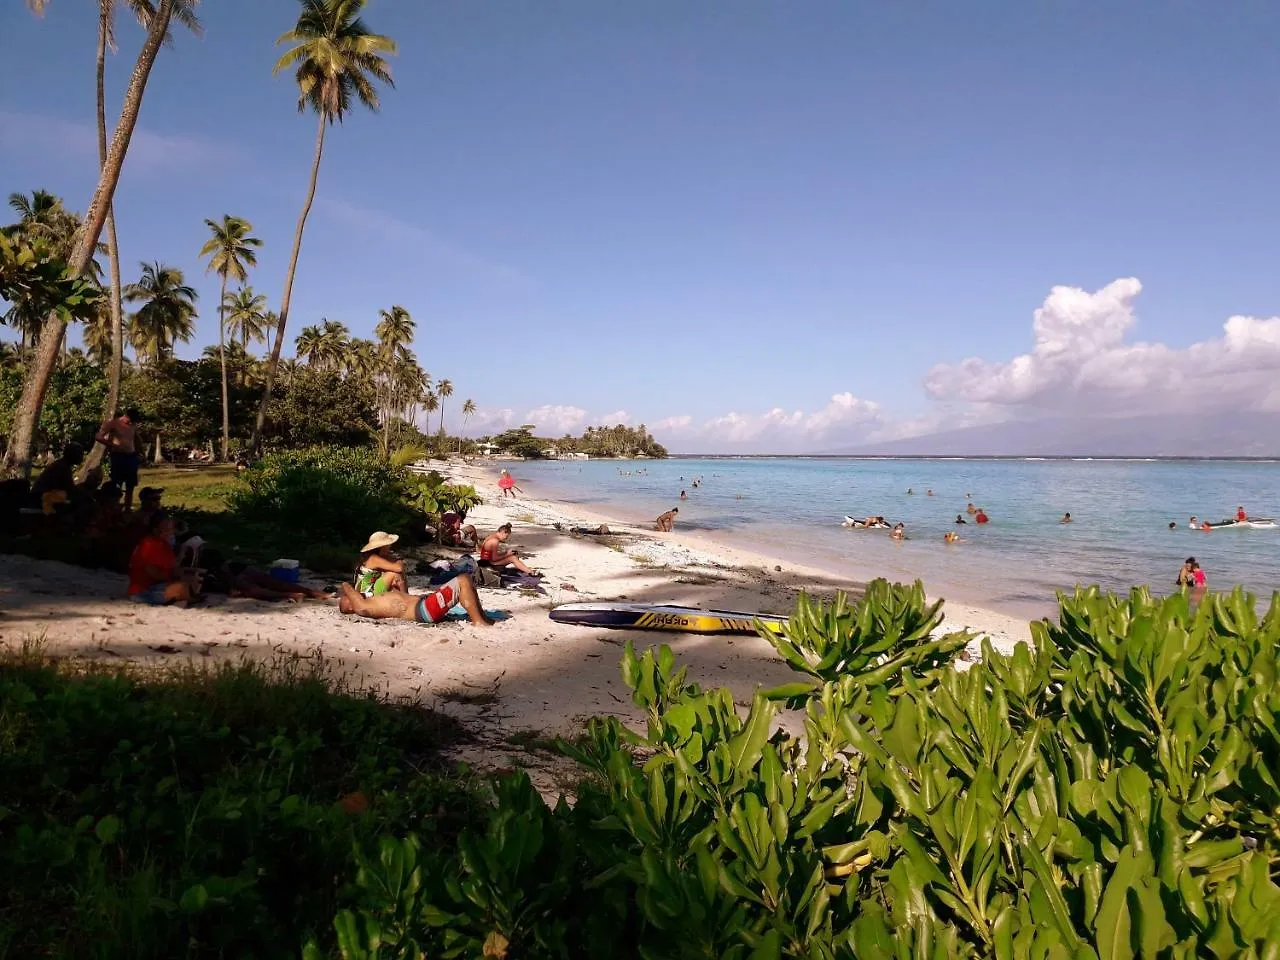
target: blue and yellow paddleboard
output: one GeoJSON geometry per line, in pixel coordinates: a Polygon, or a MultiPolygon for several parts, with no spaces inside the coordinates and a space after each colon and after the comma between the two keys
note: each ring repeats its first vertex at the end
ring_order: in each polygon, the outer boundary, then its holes
{"type": "Polygon", "coordinates": [[[703,634],[755,634],[758,620],[771,632],[780,632],[789,618],[777,616],[666,605],[619,603],[572,603],[558,606],[550,611],[550,619],[561,623],[610,628],[659,630],[703,634]]]}

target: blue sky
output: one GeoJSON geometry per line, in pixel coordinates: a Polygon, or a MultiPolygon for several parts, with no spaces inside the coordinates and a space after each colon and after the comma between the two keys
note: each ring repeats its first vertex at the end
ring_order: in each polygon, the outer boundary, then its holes
{"type": "MultiPolygon", "coordinates": [[[[417,317],[422,365],[477,401],[493,426],[538,412],[543,426],[577,426],[615,411],[662,428],[675,449],[822,449],[969,422],[1139,401],[1123,383],[1099,380],[1097,369],[1127,374],[1133,341],[1163,345],[1143,354],[1149,403],[1159,405],[1163,363],[1194,377],[1197,342],[1227,366],[1243,352],[1222,333],[1228,316],[1268,318],[1280,311],[1276,184],[1279,8],[1272,4],[761,3],[370,2],[365,19],[401,45],[380,115],[356,113],[330,137],[294,294],[291,331],[327,316],[367,336],[381,307],[401,302],[417,317]],[[1073,332],[1067,352],[1094,372],[1055,359],[1053,335],[1036,347],[1032,314],[1041,305],[1073,332]],[[1055,285],[1081,288],[1083,326],[1047,302],[1055,285]],[[1013,375],[1047,377],[1045,389],[1000,391],[1013,375]],[[1129,276],[1142,281],[1137,293],[1106,286],[1129,276]]],[[[197,259],[206,217],[244,215],[267,243],[252,283],[276,305],[313,145],[313,118],[296,114],[292,78],[271,76],[275,39],[297,15],[288,0],[220,0],[202,5],[204,39],[184,35],[158,59],[116,202],[127,279],[152,258],[181,266],[202,292],[199,337],[185,355],[216,339],[216,282],[197,259]]],[[[0,96],[0,190],[51,189],[82,209],[97,175],[92,129],[95,18],[88,0],[54,0],[42,21],[11,0],[0,11],[6,77],[0,96]]],[[[122,52],[109,63],[110,103],[117,104],[142,32],[121,16],[122,52]]],[[[1275,347],[1280,369],[1280,326],[1258,321],[1245,346],[1275,347]]]]}

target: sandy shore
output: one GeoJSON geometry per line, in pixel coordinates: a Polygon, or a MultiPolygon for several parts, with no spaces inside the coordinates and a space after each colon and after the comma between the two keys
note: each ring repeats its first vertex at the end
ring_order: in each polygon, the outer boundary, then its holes
{"type": "MultiPolygon", "coordinates": [[[[592,511],[539,499],[498,500],[495,482],[498,465],[452,463],[440,469],[455,479],[474,483],[488,501],[468,517],[483,532],[509,521],[515,526],[511,542],[546,576],[546,597],[496,589],[481,590],[486,609],[508,611],[510,618],[489,629],[456,622],[431,627],[402,622],[372,622],[341,614],[334,603],[274,604],[219,597],[194,610],[146,607],[126,601],[124,576],[13,556],[0,556],[0,645],[12,649],[31,641],[43,642],[50,653],[111,661],[165,662],[182,657],[218,659],[283,654],[320,655],[368,684],[397,695],[412,696],[479,722],[490,747],[526,730],[549,734],[576,733],[587,716],[607,714],[637,718],[619,677],[618,660],[626,638],[639,648],[668,642],[689,667],[691,678],[705,685],[728,685],[742,701],[759,685],[772,685],[792,678],[766,642],[756,637],[701,637],[637,631],[613,631],[556,624],[548,618],[549,608],[560,603],[600,599],[666,603],[788,614],[797,590],[823,595],[860,586],[824,573],[718,544],[701,534],[647,532],[592,511]],[[554,528],[608,524],[616,537],[579,537],[554,528]]],[[[990,636],[1000,649],[1030,636],[1026,623],[991,611],[948,604],[946,628],[990,636]]],[[[411,589],[423,589],[425,581],[411,576],[411,589]]]]}

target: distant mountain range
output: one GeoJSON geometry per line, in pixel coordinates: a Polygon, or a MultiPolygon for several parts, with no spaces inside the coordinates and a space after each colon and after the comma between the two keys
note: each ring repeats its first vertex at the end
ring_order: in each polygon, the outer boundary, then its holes
{"type": "Polygon", "coordinates": [[[906,439],[823,451],[829,454],[926,456],[1048,456],[1139,457],[1280,457],[1280,414],[1242,413],[1218,413],[1196,417],[1180,415],[1122,418],[1050,418],[1033,421],[1014,421],[972,427],[906,439]]]}

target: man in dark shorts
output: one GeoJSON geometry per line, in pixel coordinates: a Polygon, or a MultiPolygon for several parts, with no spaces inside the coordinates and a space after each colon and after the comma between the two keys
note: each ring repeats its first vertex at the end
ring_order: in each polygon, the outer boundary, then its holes
{"type": "Polygon", "coordinates": [[[375,619],[402,619],[422,623],[440,623],[457,603],[461,603],[473,624],[490,626],[495,622],[483,612],[472,576],[463,573],[423,594],[415,595],[403,590],[390,590],[385,593],[369,597],[362,596],[348,582],[341,583],[340,612],[375,619]]]}
{"type": "Polygon", "coordinates": [[[136,449],[136,425],[140,418],[136,410],[118,411],[116,416],[104,422],[95,439],[106,447],[110,462],[110,479],[124,490],[124,508],[126,512],[132,509],[134,491],[138,481],[139,458],[136,449]]]}

